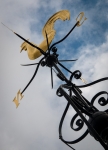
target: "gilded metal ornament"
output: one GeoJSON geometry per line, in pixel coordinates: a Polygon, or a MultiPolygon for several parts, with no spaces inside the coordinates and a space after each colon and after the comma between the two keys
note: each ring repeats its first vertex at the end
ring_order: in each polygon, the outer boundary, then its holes
{"type": "Polygon", "coordinates": [[[23,50],[27,51],[29,59],[35,59],[43,55],[43,56],[38,63],[30,64],[24,64],[21,66],[26,66],[37,65],[34,73],[32,77],[28,83],[22,91],[19,90],[16,96],[13,101],[17,107],[19,106],[19,102],[23,97],[22,93],[23,94],[33,80],[37,73],[40,66],[45,67],[45,66],[50,68],[51,74],[51,85],[53,89],[53,72],[55,72],[57,76],[61,81],[65,82],[65,84],[60,85],[56,92],[57,96],[61,97],[65,97],[67,101],[67,105],[64,111],[60,121],[59,128],[59,137],[61,141],[74,150],[76,150],[69,144],[74,144],[79,142],[84,139],[87,135],[89,133],[96,140],[102,145],[105,150],[108,150],[108,109],[104,111],[101,111],[94,106],[94,103],[97,99],[100,106],[104,106],[108,104],[108,92],[104,91],[102,91],[96,94],[91,100],[91,102],[88,101],[82,94],[81,88],[83,88],[91,86],[100,82],[108,80],[108,76],[95,81],[88,83],[82,77],[82,73],[78,70],[77,70],[73,72],[64,66],[61,62],[75,61],[78,59],[72,60],[59,60],[59,56],[57,52],[57,48],[54,46],[65,40],[73,30],[77,27],[81,26],[87,18],[85,17],[84,16],[84,12],[81,12],[76,19],[76,23],[75,24],[69,32],[60,40],[51,45],[51,43],[54,37],[56,32],[54,29],[54,24],[57,19],[60,19],[64,21],[67,19],[69,20],[70,18],[70,14],[68,10],[62,10],[53,15],[47,22],[44,27],[42,31],[42,32],[44,39],[40,45],[38,46],[35,44],[30,42],[17,33],[10,29],[11,31],[24,41],[21,46],[21,51],[23,50]],[[62,135],[62,129],[63,123],[70,105],[76,111],[76,113],[72,118],[70,124],[71,129],[74,131],[79,131],[84,127],[84,123],[87,127],[87,130],[78,138],[72,141],[65,140],[62,135]],[[81,80],[86,84],[79,86],[75,84],[74,84],[72,80],[74,78],[77,80],[81,80]],[[70,75],[69,80],[60,69],[59,66],[60,66],[67,71],[70,75]],[[106,95],[107,98],[101,97],[101,95],[106,95]],[[74,123],[76,123],[76,128],[74,127],[74,123]],[[88,116],[89,119],[88,119],[84,116],[88,116]]]}

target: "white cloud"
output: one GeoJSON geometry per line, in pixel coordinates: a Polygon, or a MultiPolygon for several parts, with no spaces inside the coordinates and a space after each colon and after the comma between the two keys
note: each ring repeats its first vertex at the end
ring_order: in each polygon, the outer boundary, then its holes
{"type": "MultiPolygon", "coordinates": [[[[108,39],[106,36],[106,41],[98,47],[99,46],[92,45],[88,45],[84,47],[80,48],[80,52],[77,54],[77,58],[79,55],[79,58],[75,65],[70,69],[73,70],[73,71],[78,69],[79,70],[82,72],[82,76],[88,83],[92,82],[101,78],[107,77],[108,75],[108,70],[107,66],[108,62],[108,39]]],[[[90,101],[93,96],[97,93],[101,91],[107,91],[108,89],[108,80],[104,81],[95,85],[91,86],[87,88],[82,89],[85,96],[90,101]]],[[[76,82],[78,86],[79,85],[81,84],[81,80],[80,82],[76,82]]],[[[103,109],[105,110],[104,107],[103,109]]]]}
{"type": "MultiPolygon", "coordinates": [[[[50,77],[50,73],[49,69],[40,67],[38,74],[28,88],[24,93],[24,97],[20,103],[19,109],[16,109],[14,104],[12,101],[16,94],[19,89],[23,89],[26,85],[32,76],[36,66],[28,67],[21,67],[19,63],[27,63],[38,62],[39,59],[31,62],[28,58],[26,52],[19,53],[22,40],[16,37],[16,36],[1,25],[0,26],[0,34],[1,32],[0,41],[0,71],[1,69],[0,78],[1,99],[0,106],[0,117],[1,121],[0,126],[0,149],[7,150],[14,150],[45,149],[55,149],[53,150],[64,149],[68,148],[59,140],[58,133],[58,127],[61,116],[66,104],[66,100],[62,98],[56,97],[56,90],[59,86],[57,77],[54,75],[54,90],[51,89],[50,77]]],[[[86,7],[81,5],[79,0],[79,4],[73,1],[73,4],[71,1],[67,2],[60,0],[56,2],[51,0],[50,2],[35,0],[28,1],[22,0],[15,1],[11,0],[7,1],[1,1],[0,10],[0,20],[8,26],[26,38],[30,38],[30,42],[32,39],[37,44],[41,42],[43,37],[42,37],[41,33],[38,33],[37,28],[43,26],[43,22],[40,21],[43,16],[46,17],[42,19],[48,20],[47,19],[49,15],[54,13],[60,9],[70,9],[71,15],[72,25],[70,20],[68,23],[65,31],[67,34],[67,28],[69,29],[74,24],[75,18],[79,13],[79,11],[86,7]],[[35,33],[31,28],[32,24],[35,24],[36,29],[35,33]],[[71,8],[68,7],[74,4],[71,8]]],[[[108,71],[107,67],[108,61],[108,53],[107,49],[108,45],[108,37],[104,43],[97,47],[91,44],[88,45],[88,40],[86,46],[80,48],[80,52],[78,54],[79,59],[72,68],[71,71],[78,69],[83,73],[83,77],[89,82],[108,75],[108,71]],[[100,66],[103,70],[101,72],[100,66]]],[[[85,31],[84,37],[89,36],[89,34],[86,35],[87,29],[89,33],[96,24],[89,21],[87,26],[86,23],[74,32],[72,34],[68,39],[77,38],[78,40],[82,37],[82,33],[85,31]]],[[[73,133],[71,134],[71,130],[68,129],[69,125],[69,118],[73,114],[73,110],[69,112],[66,124],[64,126],[66,135],[63,135],[68,138],[72,136],[74,139],[73,133]]],[[[94,94],[96,90],[88,89],[84,91],[86,93],[85,96],[92,97],[90,93],[94,94]]],[[[91,14],[91,21],[95,11],[88,10],[88,21],[91,14]]],[[[97,86],[97,91],[101,89],[101,87],[107,89],[107,84],[105,83],[100,87],[97,86]]],[[[83,141],[82,143],[74,146],[78,148],[81,147],[84,149],[83,141]]],[[[107,34],[108,33],[103,34],[107,37],[107,34]]],[[[93,35],[90,32],[90,36],[93,35]]],[[[102,150],[99,145],[98,150],[99,148],[102,150]]],[[[87,140],[89,141],[90,136],[87,140]]],[[[61,54],[63,52],[60,50],[61,54]]],[[[91,140],[94,141],[92,137],[91,140]]]]}

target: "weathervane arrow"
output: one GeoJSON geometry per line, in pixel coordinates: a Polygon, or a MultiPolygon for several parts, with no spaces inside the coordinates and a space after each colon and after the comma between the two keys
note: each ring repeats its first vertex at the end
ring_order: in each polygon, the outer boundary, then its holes
{"type": "MultiPolygon", "coordinates": [[[[56,20],[61,19],[62,21],[69,20],[70,18],[70,12],[67,10],[62,10],[56,13],[51,17],[48,20],[43,28],[42,32],[44,39],[40,45],[38,46],[33,43],[30,42],[17,33],[15,32],[4,24],[2,23],[3,25],[20,38],[25,41],[21,44],[21,51],[24,50],[26,51],[27,49],[29,59],[35,59],[39,57],[43,54],[45,56],[38,62],[40,63],[29,64],[25,64],[21,66],[26,66],[37,65],[37,67],[31,79],[23,90],[22,92],[18,91],[17,95],[14,99],[13,101],[16,105],[17,108],[19,105],[19,101],[20,97],[23,98],[22,94],[27,88],[33,80],[37,73],[38,69],[41,64],[44,58],[45,59],[46,59],[52,55],[50,55],[50,51],[51,49],[53,53],[52,47],[53,49],[55,45],[61,42],[67,38],[69,34],[73,31],[76,26],[81,26],[83,23],[87,18],[85,17],[83,21],[82,21],[84,14],[85,13],[81,12],[76,19],[77,22],[75,24],[72,28],[66,35],[66,36],[62,38],[62,39],[55,43],[50,47],[49,47],[55,35],[56,31],[54,29],[54,24],[56,20]],[[45,52],[48,50],[48,53],[45,52]],[[81,21],[83,22],[81,23],[80,23],[81,21]]],[[[53,65],[50,66],[51,70],[51,83],[53,89],[53,66],[57,68],[54,64],[56,63],[54,62],[55,63],[52,62],[53,65]]],[[[58,64],[60,65],[66,70],[71,73],[73,73],[70,71],[59,62],[60,61],[77,61],[75,60],[57,60],[58,64]]],[[[81,80],[85,83],[86,83],[84,79],[81,78],[81,80]]],[[[60,69],[59,70],[60,72],[60,69]]]]}
{"type": "Polygon", "coordinates": [[[31,45],[32,47],[36,48],[44,55],[46,55],[46,53],[40,48],[30,42],[17,33],[15,32],[11,29],[1,22],[2,24],[16,35],[27,43],[31,45]]]}

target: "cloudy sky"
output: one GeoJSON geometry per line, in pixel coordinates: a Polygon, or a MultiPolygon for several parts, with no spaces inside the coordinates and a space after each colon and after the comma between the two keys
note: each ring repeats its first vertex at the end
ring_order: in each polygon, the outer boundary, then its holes
{"type": "MultiPolygon", "coordinates": [[[[40,58],[36,60],[29,60],[26,52],[20,53],[20,45],[24,42],[11,32],[1,24],[0,25],[0,98],[0,150],[60,150],[71,149],[59,140],[58,128],[60,119],[67,103],[65,99],[56,96],[56,91],[61,83],[54,74],[54,88],[51,90],[50,75],[50,71],[48,67],[40,68],[36,77],[24,93],[24,97],[21,101],[19,107],[16,109],[15,105],[12,101],[19,89],[23,90],[35,71],[36,66],[23,67],[19,64],[24,64],[38,62],[40,58]]],[[[59,57],[59,59],[79,59],[75,62],[69,63],[62,63],[72,71],[79,70],[82,72],[82,76],[88,83],[97,79],[108,76],[108,5],[108,0],[59,0],[32,0],[28,1],[24,0],[0,0],[0,22],[2,22],[19,34],[25,38],[37,44],[41,43],[43,39],[42,33],[42,29],[47,20],[56,12],[65,9],[70,11],[71,17],[70,21],[63,22],[59,20],[55,23],[56,35],[53,41],[53,43],[63,38],[76,22],[76,18],[80,12],[84,12],[87,19],[82,26],[78,27],[69,35],[67,39],[60,44],[57,45],[59,57]]],[[[76,140],[84,131],[84,129],[76,134],[75,132],[70,129],[70,121],[75,112],[71,106],[68,113],[63,128],[63,137],[67,140],[76,140]]],[[[78,144],[72,145],[76,150],[103,150],[103,147],[89,135],[85,139],[78,144]]],[[[90,101],[93,96],[98,92],[104,90],[108,91],[108,80],[83,90],[83,95],[90,101]]],[[[105,108],[100,107],[96,101],[95,106],[101,110],[105,110],[105,108]]],[[[74,83],[78,85],[82,85],[82,82],[74,80],[74,83]]],[[[70,75],[63,70],[62,70],[68,77],[70,75]]]]}

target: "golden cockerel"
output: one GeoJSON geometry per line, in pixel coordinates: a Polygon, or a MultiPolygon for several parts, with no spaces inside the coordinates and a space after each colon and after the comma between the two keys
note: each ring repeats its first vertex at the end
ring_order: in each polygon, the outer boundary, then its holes
{"type": "MultiPolygon", "coordinates": [[[[33,43],[35,45],[42,49],[45,53],[46,52],[48,48],[47,43],[46,37],[46,33],[47,33],[48,41],[49,45],[50,45],[55,35],[56,31],[54,29],[54,24],[57,19],[60,19],[64,21],[68,19],[69,21],[70,17],[70,12],[67,10],[63,10],[61,11],[60,11],[56,13],[51,17],[49,19],[46,23],[42,31],[42,32],[44,39],[41,43],[40,45],[37,45],[33,43]]],[[[41,56],[42,54],[39,50],[33,47],[29,44],[27,42],[23,42],[21,46],[21,53],[23,49],[24,50],[27,51],[29,59],[33,60],[41,56]]]]}

